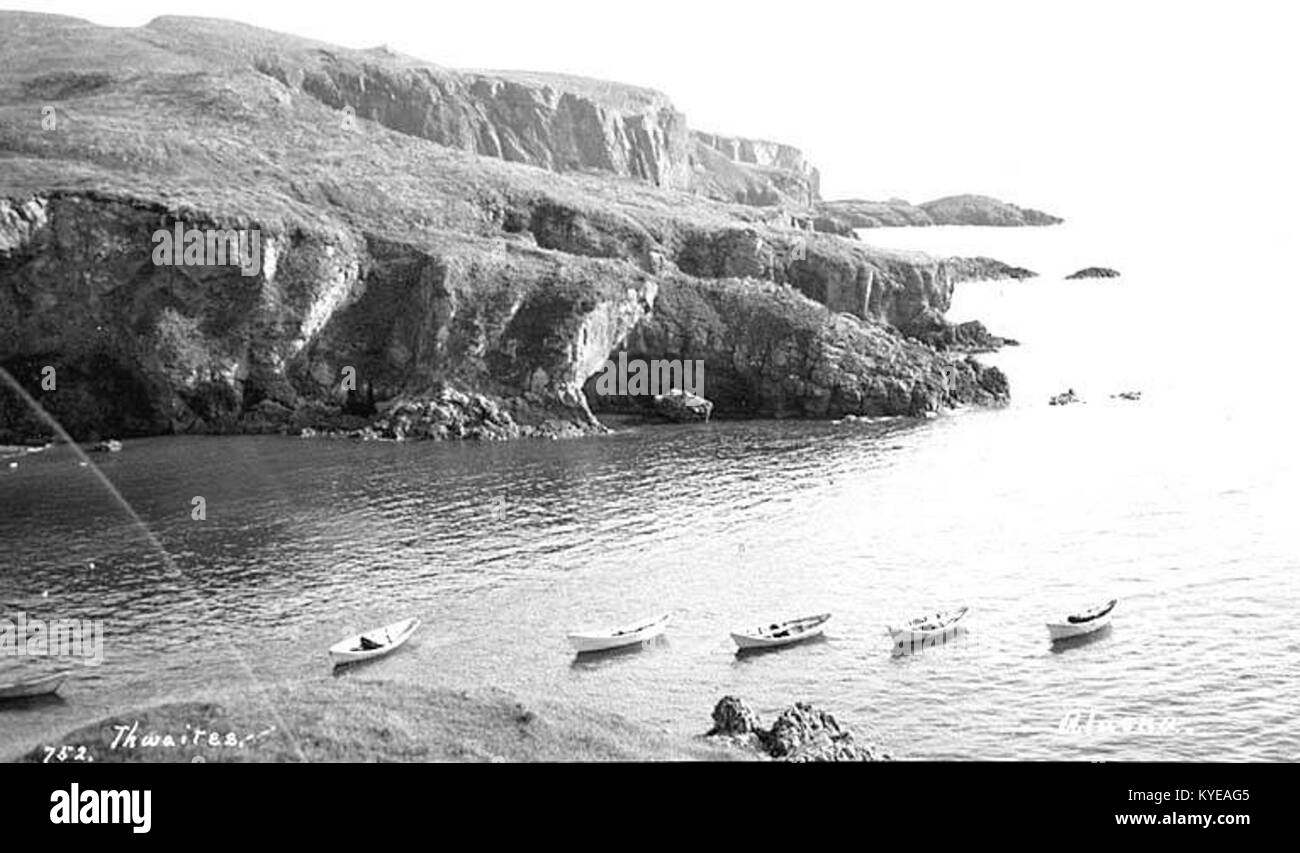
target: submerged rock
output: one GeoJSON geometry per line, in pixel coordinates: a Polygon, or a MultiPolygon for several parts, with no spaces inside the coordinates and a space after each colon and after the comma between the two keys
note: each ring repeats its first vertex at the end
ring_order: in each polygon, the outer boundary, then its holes
{"type": "Polygon", "coordinates": [[[1110,395],[1113,398],[1122,399],[1128,401],[1137,401],[1141,399],[1142,395],[1142,391],[1128,391],[1110,395]]]}
{"type": "Polygon", "coordinates": [[[890,760],[891,756],[877,745],[859,741],[852,733],[842,729],[832,714],[799,701],[781,713],[770,729],[763,729],[757,715],[739,697],[725,696],[717,704],[713,712],[714,727],[705,736],[729,738],[739,746],[754,749],[778,760],[793,762],[860,761],[890,760]]]}
{"type": "Polygon", "coordinates": [[[1067,276],[1067,280],[1091,279],[1100,278],[1113,278],[1120,277],[1120,273],[1113,269],[1101,267],[1089,267],[1077,271],[1067,276]]]}

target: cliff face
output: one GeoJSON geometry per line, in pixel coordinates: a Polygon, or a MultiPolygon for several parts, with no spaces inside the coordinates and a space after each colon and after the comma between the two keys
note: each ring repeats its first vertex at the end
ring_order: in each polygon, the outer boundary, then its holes
{"type": "Polygon", "coordinates": [[[696,166],[693,188],[711,197],[745,204],[770,205],[786,203],[801,206],[813,206],[820,198],[820,175],[799,150],[791,146],[766,141],[714,135],[693,131],[692,136],[695,152],[692,163],[696,166]]]}
{"type": "MultiPolygon", "coordinates": [[[[655,313],[632,331],[627,342],[628,358],[700,360],[705,364],[705,389],[718,417],[836,418],[846,415],[922,415],[965,403],[993,405],[1006,401],[1008,391],[1003,374],[971,360],[938,357],[885,324],[843,313],[830,315],[787,285],[732,279],[704,282],[669,280],[661,289],[655,313]]],[[[619,408],[626,401],[609,401],[609,408],[619,408]]]]}
{"type": "MultiPolygon", "coordinates": [[[[493,252],[471,243],[442,250],[348,228],[304,230],[178,214],[156,203],[71,194],[33,197],[20,205],[0,204],[0,362],[35,390],[45,365],[56,367],[57,393],[41,394],[43,405],[76,436],[248,431],[334,426],[350,400],[345,383],[351,370],[353,390],[382,401],[450,386],[485,391],[519,412],[519,433],[584,431],[596,427],[580,387],[652,305],[657,284],[636,266],[583,259],[582,264],[523,243],[505,243],[493,252]],[[236,267],[162,267],[152,264],[150,234],[179,221],[187,228],[259,228],[265,260],[261,274],[249,279],[236,267]]],[[[14,408],[12,430],[37,426],[30,413],[14,408]]]]}
{"type": "MultiPolygon", "coordinates": [[[[653,175],[672,175],[649,141],[618,170],[551,172],[475,153],[489,126],[503,149],[522,152],[551,132],[537,152],[565,150],[557,123],[503,137],[503,125],[469,113],[408,110],[389,78],[339,76],[288,62],[301,40],[219,22],[185,21],[134,30],[105,29],[66,18],[0,13],[0,142],[0,361],[77,437],[188,431],[277,431],[384,423],[432,417],[412,433],[505,436],[599,430],[582,387],[613,351],[629,342],[642,355],[705,358],[727,413],[909,414],[961,403],[1005,400],[1005,386],[995,370],[943,356],[895,331],[946,309],[959,268],[927,257],[881,253],[843,238],[796,230],[782,217],[655,186],[653,175]],[[249,276],[234,266],[157,264],[152,235],[180,227],[258,233],[262,264],[249,276]],[[382,121],[330,108],[326,82],[366,91],[382,121]],[[472,130],[474,146],[435,144],[425,136],[389,126],[407,123],[472,130]],[[44,367],[56,368],[57,390],[39,387],[44,367]],[[44,106],[53,107],[54,126],[41,124],[44,106]]],[[[0,442],[45,431],[9,392],[0,392],[0,442]]],[[[637,125],[625,115],[590,119],[616,137],[637,125]]],[[[536,102],[520,94],[523,112],[536,118],[536,102]]]]}
{"type": "Polygon", "coordinates": [[[693,133],[667,96],[651,89],[564,75],[521,72],[468,72],[443,68],[379,48],[363,52],[285,36],[272,41],[255,28],[222,22],[163,17],[144,27],[149,38],[180,54],[245,64],[330,107],[445,146],[560,172],[595,170],[641,179],[660,187],[696,192],[715,199],[753,205],[810,204],[818,198],[818,175],[796,148],[778,143],[693,133]]]}
{"type": "Polygon", "coordinates": [[[258,56],[257,69],[337,110],[348,109],[385,127],[444,145],[559,172],[593,169],[640,179],[661,187],[687,189],[691,182],[687,122],[664,95],[646,90],[629,90],[618,103],[563,89],[564,81],[526,83],[500,77],[453,72],[431,67],[396,67],[380,57],[306,51],[300,54],[258,56]]]}

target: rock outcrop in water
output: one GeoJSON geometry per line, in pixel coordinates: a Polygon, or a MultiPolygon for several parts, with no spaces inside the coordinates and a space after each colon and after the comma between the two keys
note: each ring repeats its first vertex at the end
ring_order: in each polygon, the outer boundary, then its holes
{"type": "Polygon", "coordinates": [[[1091,279],[1100,278],[1115,278],[1120,276],[1119,272],[1113,269],[1101,267],[1089,267],[1077,271],[1067,276],[1067,280],[1091,279]]]}
{"type": "Polygon", "coordinates": [[[945,320],[936,312],[930,312],[925,316],[917,319],[910,327],[910,333],[916,339],[922,341],[939,350],[972,353],[994,352],[1005,346],[1017,346],[1019,341],[994,335],[978,320],[954,324],[945,320]]]}
{"type": "MultiPolygon", "coordinates": [[[[654,98],[583,80],[605,112],[564,100],[557,82],[544,104],[512,85],[546,88],[551,78],[471,79],[388,55],[338,49],[243,26],[205,20],[161,19],[139,30],[104,28],[67,18],[0,12],[0,151],[0,361],[78,438],[184,432],[341,431],[392,437],[499,437],[574,434],[601,430],[582,387],[620,347],[653,358],[707,358],[706,396],[726,415],[916,414],[968,403],[1005,402],[1005,376],[970,360],[941,355],[904,335],[915,321],[946,310],[962,270],[956,262],[871,249],[851,240],[801,229],[799,217],[670,190],[690,181],[671,148],[683,134],[654,98]],[[155,233],[180,228],[258,234],[261,261],[251,276],[235,265],[158,265],[153,254],[155,233]],[[628,142],[596,172],[587,140],[608,137],[628,142]],[[563,123],[595,111],[586,132],[563,123]],[[47,367],[57,373],[57,391],[40,388],[47,367]],[[560,157],[570,142],[592,160],[560,157]]],[[[0,392],[0,439],[44,434],[45,426],[7,392],[0,392]]],[[[784,149],[748,152],[737,142],[741,165],[810,174],[784,149]]],[[[730,158],[729,144],[713,139],[711,150],[730,158]]]]}
{"type": "Polygon", "coordinates": [[[759,752],[778,760],[797,762],[880,761],[892,758],[877,745],[861,740],[842,728],[831,714],[803,702],[796,703],[782,712],[769,729],[764,729],[758,716],[741,700],[733,696],[725,696],[716,704],[713,713],[713,727],[705,737],[724,738],[741,747],[759,752]]]}

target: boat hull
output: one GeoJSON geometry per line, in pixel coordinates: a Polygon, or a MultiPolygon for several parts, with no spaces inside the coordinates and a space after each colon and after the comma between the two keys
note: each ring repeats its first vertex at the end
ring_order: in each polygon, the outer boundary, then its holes
{"type": "Polygon", "coordinates": [[[824,635],[824,626],[820,625],[795,635],[787,637],[774,637],[758,636],[733,632],[731,635],[738,648],[744,650],[749,649],[772,648],[797,644],[824,635]]]}
{"type": "Polygon", "coordinates": [[[637,645],[657,637],[665,633],[670,620],[666,615],[638,630],[617,634],[610,632],[576,632],[568,635],[568,640],[578,653],[586,653],[606,651],[637,645]]]}
{"type": "Polygon", "coordinates": [[[941,627],[927,630],[910,628],[896,629],[890,628],[889,631],[895,651],[913,651],[939,645],[943,645],[965,631],[965,619],[969,611],[963,607],[954,619],[941,627]]]}
{"type": "Polygon", "coordinates": [[[731,632],[731,636],[740,651],[777,648],[797,644],[823,635],[826,623],[832,618],[830,612],[778,622],[766,628],[757,628],[731,632]]]}
{"type": "Polygon", "coordinates": [[[414,633],[421,624],[419,619],[413,618],[351,637],[331,647],[329,651],[329,655],[335,666],[369,660],[390,654],[405,643],[414,633]],[[375,639],[386,633],[391,641],[377,649],[363,650],[355,648],[363,635],[375,639]]]}
{"type": "Polygon", "coordinates": [[[48,695],[56,693],[68,676],[64,673],[26,681],[3,685],[0,685],[0,700],[26,698],[48,695]]]}
{"type": "Polygon", "coordinates": [[[1108,613],[1096,619],[1082,623],[1046,623],[1052,641],[1082,636],[1096,632],[1109,625],[1111,621],[1112,613],[1108,613]]]}

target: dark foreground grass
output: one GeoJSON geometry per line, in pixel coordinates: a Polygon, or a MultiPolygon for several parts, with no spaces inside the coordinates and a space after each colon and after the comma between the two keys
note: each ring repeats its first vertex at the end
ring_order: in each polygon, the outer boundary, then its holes
{"type": "Polygon", "coordinates": [[[437,762],[452,761],[567,762],[737,760],[754,756],[695,738],[674,736],[649,729],[613,714],[546,703],[526,703],[503,691],[485,690],[471,692],[421,686],[403,681],[362,681],[343,677],[303,681],[269,687],[265,693],[231,692],[211,701],[181,701],[120,713],[63,735],[56,744],[41,744],[12,760],[28,762],[56,761],[135,762],[437,762]]]}

